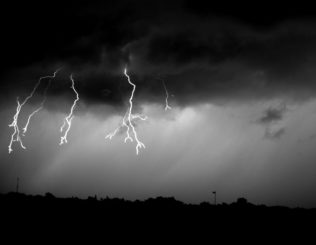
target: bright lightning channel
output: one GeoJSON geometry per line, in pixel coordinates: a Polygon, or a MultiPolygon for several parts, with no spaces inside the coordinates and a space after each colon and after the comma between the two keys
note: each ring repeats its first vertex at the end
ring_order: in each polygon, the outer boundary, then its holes
{"type": "Polygon", "coordinates": [[[65,118],[61,127],[60,130],[61,134],[64,130],[67,124],[67,127],[65,131],[63,136],[61,136],[60,146],[61,145],[68,142],[67,141],[67,136],[69,131],[71,127],[72,119],[74,118],[73,113],[74,110],[76,106],[76,104],[79,100],[79,95],[74,86],[74,81],[72,73],[70,76],[70,79],[72,83],[71,88],[74,92],[76,94],[76,98],[74,101],[69,114],[65,118]]]}
{"type": "Polygon", "coordinates": [[[54,72],[52,76],[49,76],[41,77],[40,80],[48,78],[50,79],[45,89],[44,94],[44,98],[41,103],[39,107],[32,112],[28,117],[27,122],[24,127],[23,130],[23,137],[27,131],[31,118],[38,112],[43,108],[45,101],[46,103],[47,96],[47,92],[51,84],[52,79],[56,77],[56,75],[61,68],[59,68],[54,72]]]}
{"type": "Polygon", "coordinates": [[[130,76],[127,74],[127,70],[125,67],[124,72],[124,74],[126,77],[129,83],[133,88],[129,100],[129,107],[123,118],[121,125],[114,130],[113,132],[108,134],[105,138],[110,140],[116,135],[120,128],[125,127],[126,129],[126,136],[124,140],[125,144],[129,139],[132,143],[135,140],[137,142],[136,147],[136,152],[137,156],[139,153],[139,149],[144,148],[145,148],[145,145],[139,139],[135,128],[133,124],[133,120],[138,119],[142,120],[146,120],[148,116],[144,116],[137,114],[132,114],[133,106],[133,99],[136,88],[135,84],[131,82],[130,76]]]}
{"type": "Polygon", "coordinates": [[[172,108],[173,107],[169,106],[168,102],[169,94],[164,81],[162,80],[163,85],[166,93],[165,104],[165,111],[169,110],[167,109],[171,110],[172,108]]]}
{"type": "Polygon", "coordinates": [[[17,107],[15,115],[14,115],[12,123],[8,126],[14,128],[14,132],[12,133],[10,142],[8,148],[9,155],[13,150],[12,147],[13,142],[19,142],[21,147],[24,149],[26,149],[26,147],[24,146],[20,136],[20,131],[17,122],[18,122],[18,118],[22,105],[19,101],[19,99],[17,96],[17,107]]]}
{"type": "MultiPolygon", "coordinates": [[[[15,115],[13,116],[13,120],[11,124],[7,125],[10,127],[14,127],[14,131],[11,136],[11,139],[8,148],[9,155],[13,150],[12,147],[13,142],[19,142],[21,147],[21,148],[26,149],[26,148],[23,144],[20,134],[20,130],[18,124],[18,120],[20,112],[22,108],[28,101],[28,100],[32,98],[35,92],[41,83],[43,79],[49,78],[51,79],[55,77],[57,73],[61,68],[59,68],[54,72],[53,76],[48,76],[40,77],[38,81],[35,85],[31,93],[26,97],[22,103],[19,102],[19,98],[17,96],[17,106],[15,115]]],[[[23,129],[23,136],[26,132],[31,119],[40,109],[38,107],[36,110],[32,112],[29,116],[26,124],[24,128],[23,129]]],[[[44,102],[42,102],[40,108],[42,108],[44,102]]],[[[48,88],[48,86],[46,90],[45,88],[45,94],[46,96],[46,91],[48,88]]],[[[44,100],[45,102],[45,97],[44,100]]]]}

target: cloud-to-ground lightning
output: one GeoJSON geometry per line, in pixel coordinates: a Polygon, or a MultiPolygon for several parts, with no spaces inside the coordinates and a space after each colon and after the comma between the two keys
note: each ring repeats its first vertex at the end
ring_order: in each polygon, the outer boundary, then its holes
{"type": "Polygon", "coordinates": [[[166,93],[165,104],[165,111],[169,110],[167,109],[171,110],[172,109],[171,106],[169,106],[168,102],[169,94],[164,81],[163,79],[162,82],[166,93]]]}
{"type": "Polygon", "coordinates": [[[74,117],[73,112],[75,108],[77,103],[79,100],[79,95],[75,88],[74,83],[73,75],[71,73],[70,78],[70,79],[72,83],[71,88],[74,92],[76,94],[76,98],[73,103],[71,107],[70,112],[65,118],[61,127],[60,130],[61,134],[64,131],[64,134],[61,138],[60,145],[67,143],[67,136],[69,131],[71,127],[72,120],[74,117]],[[67,125],[65,132],[64,129],[66,126],[67,125]]]}
{"type": "MultiPolygon", "coordinates": [[[[61,68],[60,68],[54,72],[53,76],[47,76],[41,77],[35,85],[33,89],[30,94],[26,97],[22,103],[19,102],[19,98],[17,98],[17,106],[15,115],[14,115],[12,123],[8,126],[14,128],[14,132],[12,133],[10,142],[8,148],[8,152],[10,153],[13,151],[12,146],[13,142],[19,142],[21,147],[26,150],[26,148],[23,144],[20,134],[20,130],[18,124],[18,120],[20,112],[22,108],[28,101],[28,100],[32,98],[35,92],[41,83],[42,80],[47,78],[51,78],[51,79],[55,77],[57,73],[61,68]]],[[[30,120],[40,109],[38,108],[30,114],[27,121],[26,125],[23,129],[23,134],[26,133],[30,120]]],[[[48,88],[47,86],[44,93],[46,94],[48,88]]],[[[43,101],[40,107],[41,108],[44,102],[43,101]]],[[[44,100],[45,102],[45,97],[44,100]]]]}
{"type": "Polygon", "coordinates": [[[146,120],[148,116],[142,116],[138,114],[134,114],[132,113],[133,107],[133,99],[136,88],[135,84],[131,82],[130,76],[127,74],[127,70],[125,67],[124,72],[124,74],[126,77],[129,83],[133,88],[129,100],[129,107],[122,120],[122,122],[120,126],[115,129],[112,133],[108,134],[105,138],[108,139],[112,139],[116,134],[122,127],[126,127],[126,136],[124,140],[125,144],[129,139],[132,143],[135,140],[137,142],[136,147],[136,154],[138,155],[140,147],[141,148],[145,148],[145,145],[139,139],[135,128],[133,124],[133,120],[138,119],[142,120],[146,120]],[[130,131],[132,131],[133,138],[131,135],[130,131]]]}
{"type": "Polygon", "coordinates": [[[10,142],[8,148],[9,155],[13,150],[12,147],[13,142],[19,142],[21,147],[24,149],[26,149],[26,147],[24,146],[20,136],[20,131],[18,125],[18,118],[22,105],[20,103],[18,97],[17,100],[17,107],[15,115],[14,115],[12,123],[8,126],[14,128],[14,132],[12,133],[10,142]]]}
{"type": "Polygon", "coordinates": [[[43,97],[44,95],[44,97],[39,107],[32,112],[28,117],[27,121],[23,129],[23,136],[26,133],[31,119],[34,115],[42,109],[46,100],[47,92],[50,86],[52,79],[56,77],[56,75],[61,68],[59,68],[54,72],[52,76],[47,76],[41,77],[39,82],[43,79],[49,78],[51,80],[49,80],[47,85],[44,91],[43,97]]]}

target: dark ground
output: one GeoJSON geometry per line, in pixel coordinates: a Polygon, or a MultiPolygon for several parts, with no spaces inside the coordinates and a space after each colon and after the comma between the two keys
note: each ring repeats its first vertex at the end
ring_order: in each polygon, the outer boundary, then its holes
{"type": "MultiPolygon", "coordinates": [[[[284,240],[300,239],[299,244],[304,244],[303,240],[314,236],[316,216],[316,209],[290,208],[278,206],[270,207],[248,203],[246,199],[240,197],[235,203],[212,205],[204,202],[199,205],[185,204],[172,198],[159,197],[148,199],[144,201],[130,201],[114,198],[99,199],[91,196],[87,199],[69,198],[57,198],[48,192],[45,196],[38,195],[34,196],[11,192],[7,194],[0,194],[1,220],[1,232],[5,235],[9,232],[14,234],[11,238],[18,239],[27,237],[38,238],[37,234],[45,235],[47,241],[63,235],[79,240],[87,235],[92,239],[101,237],[106,241],[116,239],[115,244],[125,240],[142,241],[149,235],[153,240],[144,243],[151,244],[170,235],[180,241],[194,238],[192,244],[199,244],[198,240],[207,238],[209,242],[218,240],[222,242],[233,239],[235,241],[249,241],[254,244],[264,241],[269,242],[275,235],[284,242],[284,240]],[[22,236],[17,234],[28,234],[22,236]]],[[[87,244],[95,244],[91,241],[87,244]]]]}

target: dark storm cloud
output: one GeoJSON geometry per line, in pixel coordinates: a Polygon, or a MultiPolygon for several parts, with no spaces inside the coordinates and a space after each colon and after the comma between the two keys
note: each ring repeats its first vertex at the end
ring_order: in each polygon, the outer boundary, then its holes
{"type": "MultiPolygon", "coordinates": [[[[137,96],[145,101],[160,101],[163,93],[163,87],[157,76],[163,77],[178,104],[183,105],[208,101],[223,101],[242,99],[257,99],[278,96],[288,96],[304,99],[314,96],[316,90],[314,81],[316,60],[316,12],[294,8],[282,9],[264,7],[250,11],[238,6],[227,7],[193,1],[149,1],[98,1],[90,4],[82,1],[48,4],[29,3],[18,6],[7,4],[3,6],[4,13],[1,17],[1,26],[3,35],[2,46],[2,59],[6,62],[1,71],[2,82],[10,81],[8,87],[15,90],[19,86],[30,88],[34,83],[30,75],[38,76],[46,73],[60,64],[66,67],[65,73],[75,72],[79,93],[87,103],[104,103],[121,104],[130,89],[121,71],[127,63],[134,82],[138,85],[137,96]],[[19,84],[15,71],[35,67],[27,76],[29,82],[19,84]]],[[[60,90],[52,88],[49,93],[57,94],[60,90]]]]}
{"type": "Polygon", "coordinates": [[[263,116],[256,121],[259,123],[264,124],[268,124],[276,122],[282,120],[285,112],[286,112],[286,107],[287,106],[283,105],[279,108],[273,108],[271,107],[264,111],[263,116]]]}
{"type": "Polygon", "coordinates": [[[263,125],[265,128],[265,133],[264,137],[267,139],[274,140],[280,139],[285,133],[286,131],[285,127],[280,125],[280,124],[284,118],[284,116],[287,110],[286,105],[283,103],[276,107],[270,107],[264,111],[262,116],[256,121],[259,124],[263,125]]]}

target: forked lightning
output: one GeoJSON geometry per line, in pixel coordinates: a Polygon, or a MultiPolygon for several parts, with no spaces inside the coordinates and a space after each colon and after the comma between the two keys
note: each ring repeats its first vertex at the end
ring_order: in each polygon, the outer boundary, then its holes
{"type": "Polygon", "coordinates": [[[70,79],[72,83],[71,88],[74,92],[76,94],[76,98],[73,103],[71,107],[70,113],[66,116],[60,129],[61,134],[64,131],[64,135],[62,136],[61,137],[60,145],[61,145],[68,142],[67,139],[68,133],[71,127],[72,119],[74,118],[73,113],[74,110],[78,101],[79,101],[79,95],[75,88],[74,83],[73,75],[71,73],[70,78],[70,79]],[[67,128],[64,130],[64,129],[67,125],[67,128]]]}
{"type": "Polygon", "coordinates": [[[44,91],[44,98],[39,108],[35,109],[28,117],[27,122],[24,128],[23,129],[23,135],[27,132],[28,126],[32,117],[42,108],[46,99],[47,90],[50,85],[51,79],[55,78],[55,77],[57,73],[61,68],[59,68],[54,72],[52,76],[48,76],[40,77],[38,81],[35,85],[31,93],[26,97],[22,103],[19,102],[19,98],[17,96],[17,106],[15,115],[13,116],[13,120],[11,124],[9,124],[9,127],[13,127],[14,128],[14,132],[12,133],[10,142],[8,148],[8,152],[10,153],[13,151],[12,146],[13,142],[19,142],[21,147],[21,148],[26,149],[26,148],[23,144],[20,134],[20,130],[18,124],[19,115],[22,108],[33,96],[35,92],[41,83],[42,79],[47,79],[49,78],[50,80],[44,91]]]}
{"type": "Polygon", "coordinates": [[[126,127],[126,136],[124,142],[126,143],[129,139],[132,143],[135,139],[136,143],[136,153],[138,156],[139,152],[140,147],[141,148],[145,148],[145,144],[140,141],[137,134],[136,130],[133,124],[134,119],[146,120],[148,116],[142,116],[138,114],[134,114],[132,113],[133,107],[133,99],[136,88],[135,84],[131,82],[130,76],[127,74],[127,70],[125,67],[124,72],[124,74],[126,77],[129,83],[133,87],[130,98],[129,99],[129,107],[123,118],[121,125],[112,132],[104,137],[107,139],[112,139],[122,127],[126,127]]]}

